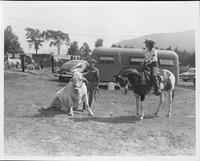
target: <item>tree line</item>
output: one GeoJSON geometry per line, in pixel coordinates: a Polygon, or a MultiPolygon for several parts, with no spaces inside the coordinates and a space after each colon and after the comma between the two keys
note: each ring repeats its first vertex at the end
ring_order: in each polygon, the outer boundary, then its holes
{"type": "MultiPolygon", "coordinates": [[[[84,42],[82,46],[80,48],[77,41],[70,42],[69,34],[63,32],[59,30],[58,31],[50,30],[41,31],[38,29],[27,27],[26,29],[25,27],[26,35],[25,33],[26,39],[27,43],[28,41],[29,47],[34,49],[36,54],[37,54],[40,49],[43,45],[43,43],[48,42],[50,47],[56,47],[57,49],[57,53],[60,54],[60,52],[61,46],[65,45],[68,50],[69,51],[65,54],[75,55],[79,55],[83,58],[88,58],[90,55],[91,50],[87,42],[84,42]]],[[[12,30],[12,28],[9,24],[4,31],[4,54],[11,53],[14,55],[16,53],[24,53],[23,49],[21,47],[19,42],[18,37],[12,30]]],[[[95,43],[95,47],[98,47],[103,46],[103,40],[104,39],[98,38],[95,43]]]]}
{"type": "MultiPolygon", "coordinates": [[[[25,27],[26,35],[26,40],[28,43],[30,48],[34,48],[35,50],[36,55],[44,43],[44,42],[48,42],[50,47],[56,47],[57,49],[57,53],[60,54],[60,49],[62,45],[65,45],[67,49],[68,47],[68,52],[65,54],[75,55],[79,55],[84,59],[86,59],[90,58],[91,54],[90,55],[91,50],[87,42],[84,42],[80,48],[77,41],[70,42],[69,34],[63,32],[59,30],[58,31],[50,30],[41,31],[38,29],[27,27],[26,29],[25,27]]],[[[4,31],[4,54],[11,53],[14,55],[16,53],[24,53],[23,49],[20,45],[18,38],[18,37],[12,30],[12,28],[9,24],[4,31]]],[[[181,50],[177,47],[173,50],[170,45],[169,47],[164,50],[171,50],[175,51],[178,55],[180,63],[185,66],[188,65],[195,67],[195,51],[191,53],[185,50],[181,50]]],[[[103,46],[103,38],[99,38],[95,41],[94,45],[95,47],[99,47],[103,46]]],[[[111,47],[114,47],[121,48],[123,47],[119,44],[112,44],[111,47]]],[[[122,48],[135,48],[132,46],[126,46],[122,48]]]]}

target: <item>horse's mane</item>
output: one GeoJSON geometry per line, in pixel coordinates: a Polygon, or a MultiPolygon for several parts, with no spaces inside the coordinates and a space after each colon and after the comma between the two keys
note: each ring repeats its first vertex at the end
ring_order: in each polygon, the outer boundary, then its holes
{"type": "Polygon", "coordinates": [[[122,69],[118,74],[119,75],[125,74],[126,72],[126,74],[131,73],[138,73],[137,69],[128,67],[126,67],[122,69]]]}
{"type": "Polygon", "coordinates": [[[126,67],[122,69],[121,69],[119,73],[118,74],[118,75],[122,75],[120,74],[124,72],[124,70],[128,69],[132,69],[130,67],[126,67]]]}

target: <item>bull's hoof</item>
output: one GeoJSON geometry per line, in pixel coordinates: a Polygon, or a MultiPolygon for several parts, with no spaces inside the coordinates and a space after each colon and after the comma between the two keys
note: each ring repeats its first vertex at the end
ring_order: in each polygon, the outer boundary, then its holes
{"type": "Polygon", "coordinates": [[[94,114],[93,113],[89,113],[88,116],[94,116],[94,114]]]}
{"type": "Polygon", "coordinates": [[[171,115],[171,113],[169,113],[165,116],[169,118],[171,115]]]}
{"type": "Polygon", "coordinates": [[[73,116],[73,114],[72,113],[68,113],[69,116],[73,116]]]}
{"type": "Polygon", "coordinates": [[[144,117],[142,116],[140,116],[139,119],[141,121],[143,121],[144,117]]]}

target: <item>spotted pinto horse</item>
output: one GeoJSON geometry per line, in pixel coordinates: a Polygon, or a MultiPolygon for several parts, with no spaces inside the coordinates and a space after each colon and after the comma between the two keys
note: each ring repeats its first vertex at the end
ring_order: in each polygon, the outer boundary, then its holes
{"type": "MultiPolygon", "coordinates": [[[[145,100],[145,96],[148,95],[153,94],[154,90],[154,88],[152,80],[150,76],[150,71],[147,67],[142,70],[138,70],[129,68],[123,68],[118,74],[114,76],[116,80],[119,84],[123,94],[127,94],[128,87],[129,85],[132,89],[135,97],[136,98],[137,116],[141,120],[143,120],[144,116],[144,108],[143,101],[145,100]],[[141,114],[139,114],[139,113],[139,108],[141,112],[141,114]]],[[[159,110],[162,104],[164,97],[164,92],[168,92],[168,97],[169,109],[166,117],[170,117],[172,109],[172,104],[174,95],[175,85],[175,77],[173,73],[168,70],[164,69],[159,69],[158,77],[160,89],[161,89],[161,94],[158,96],[160,97],[158,107],[154,115],[158,115],[159,110]]]]}

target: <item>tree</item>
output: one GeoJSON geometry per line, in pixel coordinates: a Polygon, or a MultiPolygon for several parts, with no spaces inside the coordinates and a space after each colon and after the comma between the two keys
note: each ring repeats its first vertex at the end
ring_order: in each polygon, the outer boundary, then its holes
{"type": "Polygon", "coordinates": [[[12,32],[12,28],[10,25],[5,28],[7,29],[4,29],[4,54],[11,53],[14,55],[16,53],[23,53],[23,49],[20,46],[20,42],[19,44],[18,37],[12,32]]]}
{"type": "Polygon", "coordinates": [[[113,48],[117,47],[117,44],[112,44],[111,48],[113,48]]]}
{"type": "Polygon", "coordinates": [[[119,48],[121,48],[121,45],[119,44],[116,46],[119,48]]]}
{"type": "Polygon", "coordinates": [[[195,52],[193,52],[191,56],[190,54],[189,60],[188,58],[187,63],[194,67],[195,67],[195,52]]]}
{"type": "Polygon", "coordinates": [[[166,47],[166,50],[172,50],[172,49],[170,45],[167,49],[166,47]]]}
{"type": "Polygon", "coordinates": [[[81,56],[82,58],[88,60],[90,58],[90,54],[91,50],[89,47],[89,46],[85,41],[80,49],[81,53],[82,53],[81,56]]]}
{"type": "Polygon", "coordinates": [[[40,31],[39,29],[35,29],[27,27],[25,30],[27,31],[26,36],[27,41],[29,44],[30,49],[32,47],[35,49],[36,53],[37,54],[40,47],[44,41],[44,36],[40,31]]]}
{"type": "Polygon", "coordinates": [[[68,50],[68,54],[73,55],[80,55],[79,47],[78,46],[78,42],[77,41],[73,41],[70,45],[70,46],[68,50]]]}
{"type": "Polygon", "coordinates": [[[49,30],[45,31],[44,30],[43,34],[46,40],[49,41],[50,41],[49,47],[50,45],[50,47],[54,46],[58,48],[57,49],[58,55],[60,55],[60,49],[63,44],[66,44],[64,45],[69,46],[69,40],[70,42],[69,35],[65,33],[61,32],[63,31],[58,31],[49,30]]]}
{"type": "Polygon", "coordinates": [[[103,46],[103,39],[99,38],[100,39],[97,39],[95,43],[95,47],[99,47],[103,46]]]}
{"type": "Polygon", "coordinates": [[[178,47],[176,45],[176,48],[174,50],[177,54],[179,51],[178,47]]]}
{"type": "Polygon", "coordinates": [[[187,65],[195,66],[195,52],[192,53],[188,52],[185,50],[182,51],[177,48],[179,47],[177,47],[173,50],[177,53],[179,61],[181,64],[186,66],[187,65]]]}

